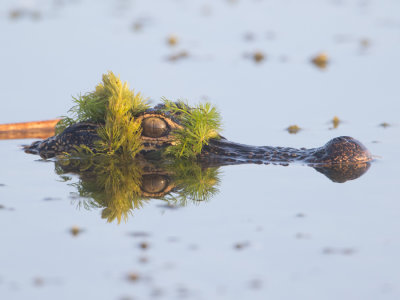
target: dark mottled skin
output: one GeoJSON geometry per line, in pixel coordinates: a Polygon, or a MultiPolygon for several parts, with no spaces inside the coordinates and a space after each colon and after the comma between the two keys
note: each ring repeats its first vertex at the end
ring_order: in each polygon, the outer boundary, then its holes
{"type": "MultiPolygon", "coordinates": [[[[350,137],[342,136],[331,140],[323,146],[318,148],[307,149],[303,148],[299,149],[284,147],[258,146],[252,146],[235,143],[223,138],[210,140],[209,145],[205,146],[199,158],[200,161],[206,161],[210,164],[224,165],[248,163],[264,164],[275,163],[283,165],[294,162],[300,162],[312,165],[337,165],[363,163],[368,162],[372,160],[371,155],[364,145],[355,139],[350,137]]],[[[50,158],[63,153],[73,151],[75,146],[83,144],[92,149],[94,148],[94,142],[99,139],[96,131],[99,125],[88,122],[74,124],[60,134],[42,141],[35,142],[30,146],[26,147],[26,152],[37,154],[44,158],[50,158]]],[[[143,137],[143,154],[148,153],[163,147],[167,147],[173,143],[169,128],[166,135],[160,138],[155,139],[147,137],[143,137]]],[[[163,113],[162,117],[169,122],[169,127],[176,125],[176,120],[167,117],[163,113]]],[[[146,119],[146,115],[154,117],[158,113],[153,110],[145,113],[142,117],[146,119]]]]}
{"type": "Polygon", "coordinates": [[[82,145],[82,144],[92,149],[94,148],[94,142],[99,139],[97,132],[98,124],[96,124],[85,122],[81,122],[83,123],[78,123],[71,126],[66,129],[58,135],[49,138],[43,141],[39,141],[35,142],[30,146],[24,149],[27,153],[38,154],[44,158],[50,158],[63,153],[68,153],[72,152],[75,148],[75,146],[82,145]]]}
{"type": "Polygon", "coordinates": [[[349,164],[368,162],[372,160],[371,155],[364,145],[355,139],[347,136],[343,136],[332,139],[322,147],[307,149],[303,148],[299,149],[286,147],[256,146],[250,146],[231,142],[225,139],[215,140],[211,140],[209,144],[205,149],[201,156],[202,159],[211,159],[231,161],[233,164],[238,163],[257,163],[261,164],[276,163],[285,164],[295,162],[302,162],[311,165],[320,165],[349,164]]]}

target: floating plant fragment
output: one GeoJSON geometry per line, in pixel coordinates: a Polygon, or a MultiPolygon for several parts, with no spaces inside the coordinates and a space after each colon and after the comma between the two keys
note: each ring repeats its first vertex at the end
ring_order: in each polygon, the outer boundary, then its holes
{"type": "Polygon", "coordinates": [[[384,122],[378,125],[381,127],[386,128],[391,126],[392,125],[386,122],[384,122]]]}
{"type": "Polygon", "coordinates": [[[329,63],[329,59],[327,54],[323,52],[314,57],[311,61],[314,65],[321,69],[325,69],[326,68],[328,63],[329,63]]]}
{"type": "Polygon", "coordinates": [[[340,117],[334,116],[332,120],[331,121],[332,124],[334,129],[338,128],[338,127],[341,122],[342,121],[338,118],[340,117]]]}
{"type": "Polygon", "coordinates": [[[183,50],[181,51],[180,51],[174,54],[169,55],[167,58],[167,60],[173,62],[184,59],[189,57],[189,53],[187,51],[183,50]]]}
{"type": "Polygon", "coordinates": [[[292,125],[287,128],[286,129],[290,134],[294,134],[298,133],[301,129],[298,125],[292,125]]]}
{"type": "Polygon", "coordinates": [[[253,56],[253,60],[257,63],[258,63],[262,62],[265,58],[265,57],[264,53],[263,53],[259,51],[258,51],[254,53],[253,56]]]}
{"type": "Polygon", "coordinates": [[[167,40],[167,44],[170,46],[176,46],[178,44],[178,40],[179,41],[177,36],[175,35],[171,35],[169,36],[168,36],[167,40]]]}
{"type": "Polygon", "coordinates": [[[79,227],[75,225],[74,226],[73,225],[69,231],[70,231],[70,232],[73,236],[77,236],[84,231],[79,227]]]}

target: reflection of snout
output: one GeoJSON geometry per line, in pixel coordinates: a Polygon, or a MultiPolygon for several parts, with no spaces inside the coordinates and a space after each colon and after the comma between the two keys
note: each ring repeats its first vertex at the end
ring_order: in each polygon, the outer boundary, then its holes
{"type": "Polygon", "coordinates": [[[170,181],[168,176],[167,175],[159,174],[144,174],[142,178],[142,184],[141,189],[145,196],[157,196],[160,194],[165,193],[167,189],[168,191],[169,181],[170,181]]]}
{"type": "Polygon", "coordinates": [[[367,162],[362,163],[346,164],[339,164],[326,166],[314,167],[314,169],[328,177],[331,181],[339,183],[343,183],[349,180],[353,180],[358,178],[367,172],[370,167],[371,163],[367,162]]]}

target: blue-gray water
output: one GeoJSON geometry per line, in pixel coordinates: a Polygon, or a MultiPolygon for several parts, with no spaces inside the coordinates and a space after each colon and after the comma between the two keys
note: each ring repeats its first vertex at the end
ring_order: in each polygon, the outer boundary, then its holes
{"type": "Polygon", "coordinates": [[[8,1],[0,5],[1,123],[50,119],[64,114],[71,106],[71,97],[92,90],[107,70],[112,70],[155,103],[163,96],[173,99],[184,98],[193,104],[205,99],[216,104],[223,117],[224,136],[235,141],[248,144],[302,147],[320,146],[336,135],[349,135],[361,140],[376,157],[369,171],[358,179],[341,184],[332,182],[312,168],[300,165],[282,166],[246,165],[223,168],[218,194],[207,202],[169,210],[158,200],[151,201],[119,225],[106,223],[98,210],[77,209],[76,189],[62,180],[54,171],[54,162],[43,162],[36,156],[25,154],[19,147],[33,140],[0,141],[0,241],[0,299],[147,299],[151,297],[165,299],[187,298],[196,299],[400,299],[400,269],[399,124],[400,30],[400,1],[177,1],[8,1]],[[320,70],[308,61],[323,50],[331,59],[326,69],[320,70]],[[171,63],[166,57],[187,50],[188,57],[171,63]],[[288,134],[284,129],[294,123],[304,128],[296,135],[288,134]],[[264,52],[266,59],[257,65],[250,57],[256,51],[264,52]],[[332,131],[329,122],[336,114],[343,122],[332,131]],[[177,46],[170,46],[165,42],[172,33],[178,37],[177,46]],[[75,238],[69,231],[74,225],[85,230],[75,238]],[[127,280],[129,274],[137,274],[137,281],[127,280]],[[384,122],[391,124],[386,129],[378,125],[384,122]],[[147,250],[140,247],[142,242],[149,244],[147,250]],[[249,32],[254,38],[248,41],[249,32]]]}

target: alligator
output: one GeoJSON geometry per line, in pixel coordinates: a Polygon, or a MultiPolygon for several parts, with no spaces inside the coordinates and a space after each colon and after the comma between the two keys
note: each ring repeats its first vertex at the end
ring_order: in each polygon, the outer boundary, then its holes
{"type": "MultiPolygon", "coordinates": [[[[357,178],[369,168],[369,162],[373,160],[371,154],[363,144],[352,137],[342,136],[334,138],[321,147],[307,149],[303,148],[298,149],[287,147],[253,146],[236,143],[228,140],[222,136],[209,140],[202,150],[197,159],[201,163],[208,166],[218,166],[250,163],[259,164],[274,164],[287,165],[294,162],[299,162],[313,167],[329,177],[327,173],[340,173],[344,170],[351,170],[352,175],[347,177],[351,179],[357,178]]],[[[158,153],[163,149],[174,144],[173,131],[183,127],[178,118],[164,110],[162,104],[149,109],[137,116],[137,120],[141,122],[142,131],[141,140],[143,147],[139,155],[146,157],[154,157],[154,153],[158,153]]],[[[59,134],[41,141],[37,141],[24,149],[28,153],[37,154],[46,159],[54,157],[60,154],[73,152],[79,144],[95,151],[95,144],[100,138],[96,132],[101,124],[88,121],[72,124],[59,134]]],[[[333,181],[344,181],[340,177],[333,181]]]]}

